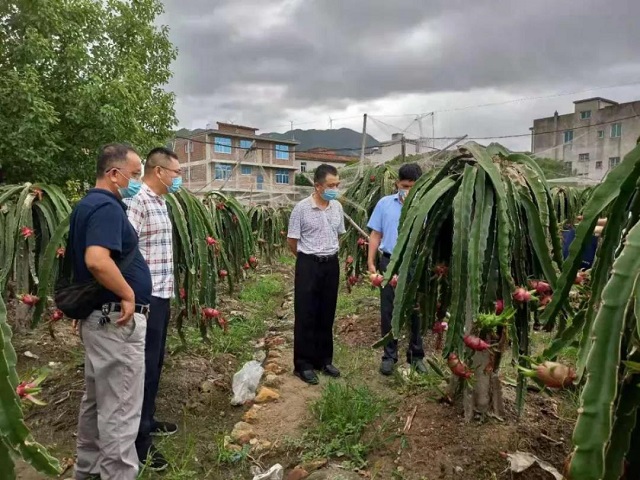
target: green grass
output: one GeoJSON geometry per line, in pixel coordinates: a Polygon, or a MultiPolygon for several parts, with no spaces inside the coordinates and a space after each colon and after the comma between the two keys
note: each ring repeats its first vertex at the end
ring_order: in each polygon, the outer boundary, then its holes
{"type": "Polygon", "coordinates": [[[336,312],[336,318],[340,318],[360,313],[363,308],[363,300],[366,305],[378,305],[379,293],[368,285],[360,285],[353,288],[351,293],[348,293],[344,284],[344,279],[341,277],[341,287],[338,298],[336,312]]]}
{"type": "MultiPolygon", "coordinates": [[[[266,321],[273,317],[273,312],[278,308],[287,287],[280,275],[274,274],[261,275],[251,279],[246,283],[238,296],[241,305],[242,315],[227,317],[228,323],[228,332],[224,333],[215,325],[209,332],[210,344],[203,344],[198,328],[191,326],[184,328],[185,335],[189,348],[195,348],[199,353],[203,353],[207,350],[214,354],[226,353],[235,355],[242,362],[250,360],[253,354],[252,341],[265,335],[267,327],[266,321]]],[[[180,341],[177,335],[172,335],[168,340],[169,349],[174,352],[181,346],[180,341]]]]}
{"type": "Polygon", "coordinates": [[[336,457],[348,461],[353,467],[362,467],[366,465],[367,454],[385,442],[393,416],[393,411],[388,402],[365,385],[350,385],[340,381],[329,382],[323,390],[321,397],[310,406],[314,421],[298,444],[306,446],[303,459],[336,457]]]}
{"type": "Polygon", "coordinates": [[[233,480],[241,480],[247,478],[249,446],[245,446],[240,452],[228,450],[224,447],[224,434],[218,434],[208,443],[203,448],[202,441],[198,441],[195,434],[186,434],[173,437],[168,437],[156,443],[169,463],[169,468],[159,474],[141,468],[138,476],[139,480],[199,480],[205,478],[217,479],[222,478],[233,480]]]}

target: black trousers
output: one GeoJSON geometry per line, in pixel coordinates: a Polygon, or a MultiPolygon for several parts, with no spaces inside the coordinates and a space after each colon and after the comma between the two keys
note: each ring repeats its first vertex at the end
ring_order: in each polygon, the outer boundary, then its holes
{"type": "Polygon", "coordinates": [[[170,299],[164,299],[152,296],[147,324],[145,351],[145,371],[144,394],[140,425],[136,443],[136,448],[140,461],[144,461],[152,444],[151,432],[153,428],[155,420],[156,401],[161,373],[164,361],[167,333],[170,316],[170,299]]]}
{"type": "Polygon", "coordinates": [[[333,362],[333,330],[338,292],[340,271],[337,255],[321,261],[315,256],[298,253],[295,270],[295,277],[294,308],[295,312],[294,335],[294,369],[299,372],[312,369],[319,369],[333,362]]]}
{"type": "MultiPolygon", "coordinates": [[[[409,345],[407,351],[407,362],[410,363],[415,360],[423,359],[425,357],[421,332],[420,318],[417,312],[413,311],[410,318],[411,326],[411,332],[409,345]]],[[[395,296],[395,289],[387,284],[381,291],[380,298],[381,320],[381,331],[383,337],[390,332],[392,328],[393,307],[395,296]]],[[[392,340],[385,345],[382,360],[392,359],[396,363],[398,360],[398,344],[397,340],[392,340]]],[[[390,258],[386,256],[381,256],[378,263],[378,268],[380,272],[384,273],[389,265],[390,258]]]]}

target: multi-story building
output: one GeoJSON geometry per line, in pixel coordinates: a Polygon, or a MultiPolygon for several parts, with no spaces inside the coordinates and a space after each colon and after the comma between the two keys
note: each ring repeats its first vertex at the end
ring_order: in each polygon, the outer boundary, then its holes
{"type": "Polygon", "coordinates": [[[338,168],[345,166],[349,163],[358,161],[358,157],[343,155],[339,155],[333,150],[322,148],[315,148],[302,152],[296,152],[295,163],[298,173],[309,173],[316,169],[320,164],[328,164],[338,168]]]}
{"type": "Polygon", "coordinates": [[[534,120],[531,130],[531,150],[538,157],[551,158],[564,163],[578,176],[593,181],[600,181],[610,169],[618,165],[623,157],[636,146],[640,135],[640,101],[620,103],[598,97],[575,101],[574,113],[559,115],[557,111],[553,116],[534,120]]]}
{"type": "Polygon", "coordinates": [[[205,192],[223,187],[224,191],[232,193],[265,193],[294,194],[295,167],[295,146],[298,142],[291,140],[277,140],[256,135],[256,128],[217,122],[218,129],[209,129],[197,132],[187,138],[176,138],[174,148],[182,165],[185,186],[193,191],[205,192]]]}
{"type": "Polygon", "coordinates": [[[406,138],[403,133],[393,133],[390,141],[383,142],[378,146],[368,148],[366,151],[367,158],[374,164],[380,164],[388,162],[399,157],[424,153],[428,151],[428,141],[426,138],[414,139],[406,138]]]}

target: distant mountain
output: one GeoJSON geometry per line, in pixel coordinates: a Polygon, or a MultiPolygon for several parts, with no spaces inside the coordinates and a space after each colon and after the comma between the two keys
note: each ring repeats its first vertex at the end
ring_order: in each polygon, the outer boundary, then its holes
{"type": "MultiPolygon", "coordinates": [[[[296,151],[305,151],[314,148],[325,148],[338,151],[336,153],[347,155],[359,155],[362,141],[362,134],[351,129],[345,128],[340,129],[326,130],[305,130],[297,129],[283,133],[268,133],[261,136],[282,140],[290,140],[292,138],[301,143],[296,147],[296,151]]],[[[366,143],[366,147],[380,146],[380,142],[370,135],[367,135],[366,143]]]]}

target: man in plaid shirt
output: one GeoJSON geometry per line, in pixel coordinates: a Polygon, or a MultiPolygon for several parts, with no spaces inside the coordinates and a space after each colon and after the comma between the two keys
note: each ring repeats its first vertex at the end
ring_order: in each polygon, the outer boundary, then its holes
{"type": "Polygon", "coordinates": [[[145,356],[145,374],[144,397],[140,425],[136,445],[139,461],[146,464],[146,468],[156,471],[164,470],[168,467],[168,463],[161,453],[152,445],[151,435],[169,435],[177,432],[177,424],[155,421],[155,404],[164,357],[168,325],[170,317],[170,301],[174,291],[172,227],[163,195],[176,192],[180,187],[182,182],[180,164],[175,153],[165,148],[155,148],[148,154],[144,169],[143,183],[140,191],[136,196],[126,200],[128,218],[139,236],[139,248],[150,269],[153,287],[146,335],[145,356]]]}

